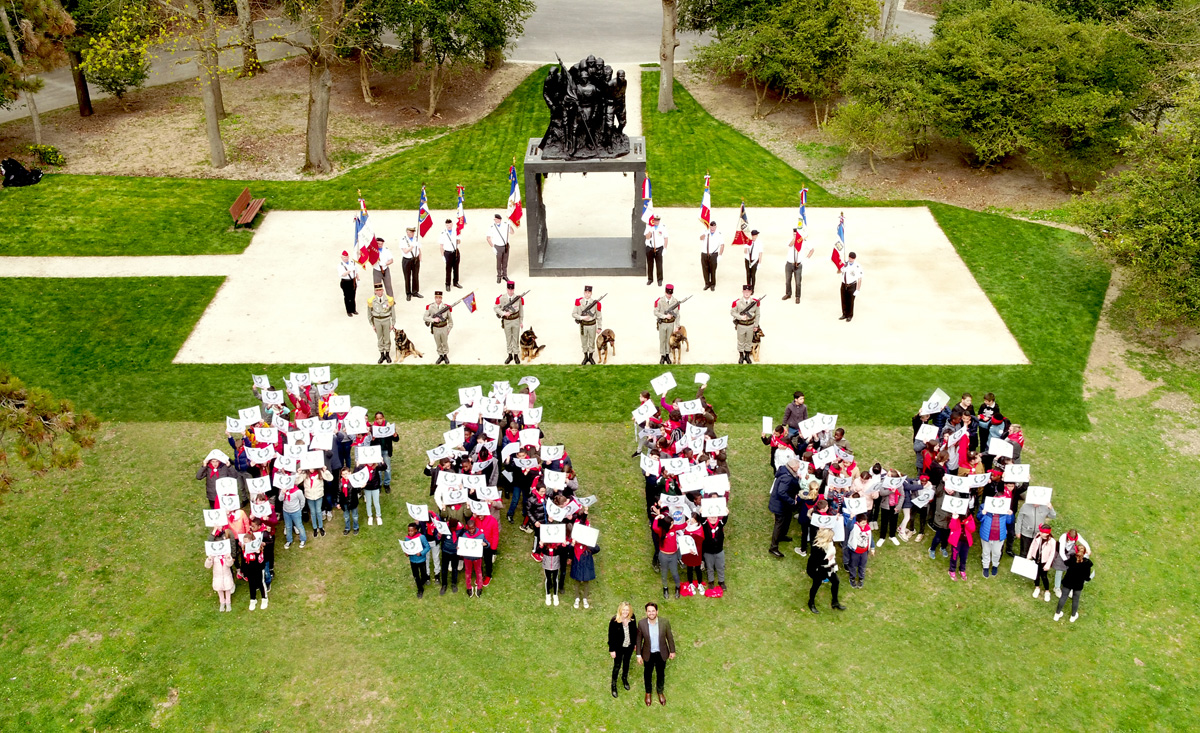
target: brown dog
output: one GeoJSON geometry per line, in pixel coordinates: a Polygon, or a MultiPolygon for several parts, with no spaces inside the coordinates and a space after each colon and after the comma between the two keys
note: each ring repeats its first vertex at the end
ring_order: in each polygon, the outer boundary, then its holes
{"type": "Polygon", "coordinates": [[[680,326],[672,332],[669,338],[670,357],[673,363],[677,364],[681,363],[681,347],[690,352],[690,346],[687,335],[687,331],[685,327],[680,326]]]}
{"type": "Polygon", "coordinates": [[[599,354],[599,362],[603,364],[607,363],[610,348],[614,356],[615,354],[615,333],[610,329],[604,329],[597,337],[597,350],[599,354]]]}
{"type": "Polygon", "coordinates": [[[752,336],[752,341],[751,358],[757,364],[760,360],[760,344],[765,335],[761,328],[756,326],[752,336]]]}
{"type": "Polygon", "coordinates": [[[406,357],[413,356],[418,358],[422,358],[423,354],[417,350],[412,341],[408,338],[403,330],[394,329],[394,337],[397,353],[397,363],[402,362],[406,357]]]}
{"type": "Polygon", "coordinates": [[[537,343],[537,337],[533,329],[527,329],[522,333],[520,338],[521,354],[522,359],[528,361],[537,357],[546,347],[537,343]]]}

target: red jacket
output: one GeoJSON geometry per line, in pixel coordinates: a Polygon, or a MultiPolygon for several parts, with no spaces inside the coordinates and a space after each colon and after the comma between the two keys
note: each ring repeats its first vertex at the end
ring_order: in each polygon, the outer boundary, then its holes
{"type": "Polygon", "coordinates": [[[478,528],[482,529],[485,538],[489,547],[494,551],[498,549],[500,528],[498,520],[492,514],[488,514],[483,516],[475,516],[476,523],[478,528]]]}

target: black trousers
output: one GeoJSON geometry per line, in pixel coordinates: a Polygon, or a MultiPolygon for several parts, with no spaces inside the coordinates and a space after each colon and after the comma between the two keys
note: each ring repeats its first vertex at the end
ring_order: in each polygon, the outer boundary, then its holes
{"type": "Polygon", "coordinates": [[[459,285],[459,277],[460,251],[456,250],[453,252],[443,252],[445,263],[445,287],[448,291],[452,285],[459,285]]]}
{"type": "MultiPolygon", "coordinates": [[[[838,603],[838,596],[839,582],[838,577],[835,572],[829,578],[832,596],[831,603],[835,605],[838,603]]],[[[813,578],[809,594],[809,604],[814,606],[816,596],[822,584],[822,579],[813,578]]]]}
{"type": "Polygon", "coordinates": [[[423,561],[421,562],[410,562],[411,571],[417,586],[418,591],[423,591],[425,585],[429,582],[429,578],[427,568],[427,563],[423,561]]]}
{"type": "Polygon", "coordinates": [[[702,271],[705,287],[711,287],[715,288],[716,282],[716,276],[718,261],[718,255],[715,253],[707,254],[701,253],[701,263],[702,271]]]}
{"type": "Polygon", "coordinates": [[[665,686],[665,670],[667,659],[663,652],[651,653],[649,658],[644,660],[644,688],[647,695],[653,691],[663,694],[665,686]],[[652,677],[654,676],[657,671],[657,683],[656,688],[652,690],[652,677]]]}
{"type": "Polygon", "coordinates": [[[419,281],[420,260],[416,257],[401,259],[401,266],[405,288],[405,294],[410,297],[415,294],[420,292],[419,281]]]}
{"type": "Polygon", "coordinates": [[[496,552],[489,547],[485,545],[483,552],[482,565],[482,571],[483,577],[488,578],[492,577],[493,559],[496,552]]]}
{"type": "Polygon", "coordinates": [[[646,256],[647,278],[648,282],[654,280],[654,274],[655,268],[657,265],[657,285],[663,285],[663,248],[658,248],[646,247],[646,256]]]}
{"type": "Polygon", "coordinates": [[[617,650],[616,656],[613,660],[612,677],[612,683],[615,685],[617,681],[619,672],[622,680],[627,682],[630,663],[634,650],[632,643],[627,647],[623,647],[617,650]]]}
{"type": "Polygon", "coordinates": [[[744,261],[746,273],[746,278],[745,282],[750,285],[753,293],[756,283],[756,276],[758,267],[758,263],[752,265],[750,261],[744,261]]]}
{"type": "Polygon", "coordinates": [[[791,510],[783,514],[776,514],[771,539],[771,544],[770,549],[777,550],[779,542],[786,536],[790,527],[791,519],[791,510]]]}
{"type": "Polygon", "coordinates": [[[880,512],[879,525],[879,539],[886,539],[896,536],[898,521],[898,512],[884,507],[880,512]]]}
{"type": "Polygon", "coordinates": [[[451,584],[457,588],[458,570],[458,556],[453,553],[448,553],[443,550],[440,561],[440,577],[441,587],[446,588],[448,580],[451,580],[451,584]],[[450,569],[450,573],[446,572],[450,569]]]}
{"type": "Polygon", "coordinates": [[[842,283],[840,289],[842,313],[844,318],[849,319],[853,317],[854,313],[854,305],[856,284],[848,284],[842,283]]]}
{"type": "Polygon", "coordinates": [[[352,278],[344,278],[340,280],[340,285],[343,295],[345,308],[348,315],[353,314],[356,310],[356,305],[355,301],[356,295],[356,281],[352,278]]]}

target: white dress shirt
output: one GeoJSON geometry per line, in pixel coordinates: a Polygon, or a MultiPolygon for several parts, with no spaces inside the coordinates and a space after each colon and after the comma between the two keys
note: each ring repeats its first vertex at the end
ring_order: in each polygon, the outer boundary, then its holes
{"type": "Polygon", "coordinates": [[[843,267],[842,274],[842,282],[845,284],[854,284],[860,281],[863,276],[863,271],[860,265],[856,262],[850,262],[843,267]]]}
{"type": "Polygon", "coordinates": [[[375,270],[380,271],[388,269],[394,261],[393,256],[389,248],[385,245],[381,245],[379,251],[378,259],[373,266],[375,270]]]}
{"type": "Polygon", "coordinates": [[[488,236],[493,247],[497,249],[501,249],[508,245],[509,229],[503,222],[500,224],[494,224],[489,232],[488,236]]]}
{"type": "Polygon", "coordinates": [[[453,252],[458,249],[457,236],[453,230],[443,230],[439,236],[439,242],[443,251],[446,252],[453,252]]]}
{"type": "Polygon", "coordinates": [[[652,227],[648,226],[646,232],[652,235],[646,244],[654,249],[660,249],[667,245],[668,234],[667,229],[660,224],[652,227]]]}
{"type": "Polygon", "coordinates": [[[402,241],[402,258],[406,259],[415,258],[420,256],[420,238],[415,236],[410,238],[406,235],[402,241]],[[407,248],[411,248],[407,254],[403,251],[407,248]]]}
{"type": "Polygon", "coordinates": [[[701,236],[701,246],[703,254],[718,254],[721,250],[724,244],[724,238],[720,230],[713,232],[708,232],[701,236]]]}
{"type": "Polygon", "coordinates": [[[745,260],[752,266],[756,266],[761,259],[762,249],[763,246],[760,239],[754,239],[751,243],[745,246],[745,260]]]}
{"type": "Polygon", "coordinates": [[[352,261],[339,261],[338,266],[338,271],[340,279],[347,280],[357,279],[357,272],[355,269],[356,264],[352,261]]]}

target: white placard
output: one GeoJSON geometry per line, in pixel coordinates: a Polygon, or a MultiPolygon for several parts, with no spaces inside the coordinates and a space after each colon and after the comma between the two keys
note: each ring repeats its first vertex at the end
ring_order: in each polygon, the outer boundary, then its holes
{"type": "Polygon", "coordinates": [[[225,539],[217,541],[205,541],[205,547],[206,555],[210,557],[217,557],[230,555],[230,540],[225,539]]]}
{"type": "MultiPolygon", "coordinates": [[[[289,458],[298,459],[302,455],[309,451],[301,435],[294,441],[284,445],[282,455],[289,458]]],[[[292,434],[289,434],[289,440],[292,440],[292,434]]]]}
{"type": "Polygon", "coordinates": [[[850,463],[854,463],[854,458],[853,454],[840,447],[836,447],[836,456],[839,461],[850,463]]]}
{"type": "Polygon", "coordinates": [[[357,464],[377,464],[382,463],[382,454],[380,446],[360,446],[357,450],[357,464]]]}
{"type": "Polygon", "coordinates": [[[311,417],[302,419],[296,420],[296,427],[298,431],[305,431],[310,432],[315,431],[320,420],[317,418],[311,417]]]}
{"type": "Polygon", "coordinates": [[[461,474],[460,479],[461,485],[464,489],[477,491],[485,485],[485,477],[480,474],[461,474]]]}
{"type": "Polygon", "coordinates": [[[572,530],[572,538],[573,542],[589,547],[594,548],[598,542],[598,530],[591,526],[580,523],[576,523],[572,530]]]}
{"type": "Polygon", "coordinates": [[[675,378],[671,372],[667,372],[651,380],[652,387],[657,395],[665,395],[668,391],[676,386],[675,378]]]}
{"type": "Polygon", "coordinates": [[[945,494],[941,506],[943,510],[955,515],[964,515],[968,513],[970,500],[968,496],[958,496],[945,494]]]}
{"type": "Polygon", "coordinates": [[[364,417],[354,416],[348,415],[343,421],[342,426],[344,432],[348,435],[361,435],[369,432],[369,427],[367,421],[364,417]]]}
{"type": "Polygon", "coordinates": [[[478,558],[482,558],[483,554],[484,538],[471,538],[463,536],[459,538],[457,546],[457,553],[460,557],[472,559],[478,558]]]}
{"type": "Polygon", "coordinates": [[[707,497],[701,499],[700,514],[706,518],[714,516],[721,517],[728,515],[728,510],[727,499],[723,496],[707,497]]]}
{"type": "Polygon", "coordinates": [[[951,447],[957,446],[963,439],[967,438],[968,431],[966,426],[964,426],[947,434],[947,445],[951,447]]]}
{"type": "Polygon", "coordinates": [[[886,476],[882,478],[881,485],[884,489],[892,490],[901,489],[903,485],[904,477],[896,477],[886,476]]]}
{"type": "Polygon", "coordinates": [[[252,375],[253,386],[261,390],[265,390],[270,388],[269,376],[264,374],[265,375],[252,375]]]}
{"type": "Polygon", "coordinates": [[[299,467],[298,458],[291,456],[280,456],[276,467],[290,473],[294,473],[299,471],[299,467]]]}
{"type": "Polygon", "coordinates": [[[679,485],[682,492],[687,493],[698,492],[702,490],[706,474],[689,471],[679,475],[679,485]]]}
{"type": "Polygon", "coordinates": [[[265,519],[270,517],[273,510],[273,506],[271,502],[253,502],[251,505],[251,516],[255,518],[265,519]]]}
{"type": "Polygon", "coordinates": [[[471,500],[468,503],[472,514],[479,516],[484,516],[490,514],[490,510],[488,502],[471,500]]]}
{"type": "Polygon", "coordinates": [[[560,491],[564,489],[566,485],[566,473],[564,472],[549,470],[543,471],[543,482],[547,488],[556,491],[560,491]]]}
{"type": "Polygon", "coordinates": [[[432,465],[445,458],[449,458],[451,454],[451,450],[448,446],[443,444],[433,449],[426,451],[429,462],[432,465]]]}
{"type": "Polygon", "coordinates": [[[319,451],[331,451],[333,448],[333,443],[334,435],[330,433],[317,433],[312,435],[309,444],[310,450],[319,451]]]}
{"type": "Polygon", "coordinates": [[[266,476],[260,477],[250,477],[245,480],[248,491],[251,497],[267,493],[270,489],[270,479],[266,476]]]}
{"type": "Polygon", "coordinates": [[[541,440],[541,433],[539,429],[535,428],[526,428],[519,431],[519,442],[521,446],[539,447],[541,440]]]}
{"type": "Polygon", "coordinates": [[[485,437],[494,440],[499,438],[500,429],[498,424],[488,422],[484,422],[481,427],[482,432],[485,437]]]}
{"type": "Polygon", "coordinates": [[[406,503],[408,513],[411,518],[418,522],[429,522],[429,510],[427,505],[421,504],[406,503]]]}
{"type": "Polygon", "coordinates": [[[949,402],[949,395],[939,388],[933,392],[930,398],[922,403],[919,413],[921,415],[932,415],[940,413],[949,402]]]}
{"type": "Polygon", "coordinates": [[[1007,497],[988,497],[984,499],[984,511],[988,513],[1000,515],[1006,515],[1011,514],[1011,500],[1007,497]]]}
{"type": "Polygon", "coordinates": [[[544,544],[553,543],[565,544],[566,540],[566,528],[564,524],[558,523],[554,524],[548,523],[543,523],[539,528],[539,534],[540,542],[544,544]]]}
{"type": "Polygon", "coordinates": [[[707,431],[707,428],[699,425],[692,424],[688,424],[685,431],[685,435],[689,440],[706,435],[707,431]]]}
{"type": "Polygon", "coordinates": [[[433,520],[435,528],[439,534],[439,535],[450,536],[450,531],[449,527],[447,523],[443,521],[434,519],[436,520],[433,520]]]}
{"type": "Polygon", "coordinates": [[[1010,483],[1028,483],[1030,480],[1030,464],[1009,464],[1004,467],[1002,481],[1010,483]]]}
{"type": "Polygon", "coordinates": [[[935,490],[931,488],[922,488],[912,497],[912,504],[919,508],[925,508],[933,498],[935,494],[935,490]]]}
{"type": "Polygon", "coordinates": [[[419,535],[418,537],[410,539],[403,539],[399,540],[402,549],[406,555],[413,556],[421,554],[422,548],[419,535]]]}
{"type": "Polygon", "coordinates": [[[842,525],[842,521],[840,517],[835,515],[824,515],[813,513],[810,517],[810,524],[819,529],[824,528],[829,529],[833,529],[837,526],[842,525]]]}
{"type": "Polygon", "coordinates": [[[295,484],[295,477],[292,473],[276,472],[272,478],[272,485],[279,489],[291,489],[295,484]]]}
{"type": "Polygon", "coordinates": [[[702,414],[704,411],[703,402],[699,399],[679,401],[678,407],[681,415],[688,416],[702,414]]]}
{"type": "Polygon", "coordinates": [[[677,457],[660,459],[660,464],[664,472],[674,475],[678,475],[687,471],[689,466],[688,462],[685,458],[677,457]]]}
{"type": "Polygon", "coordinates": [[[272,444],[277,442],[279,431],[273,427],[254,427],[254,434],[255,440],[260,443],[272,444]]]}
{"type": "Polygon", "coordinates": [[[640,459],[640,467],[644,474],[648,476],[658,476],[660,471],[660,463],[659,458],[648,454],[641,454],[640,459]]]}
{"type": "Polygon", "coordinates": [[[373,438],[385,438],[395,436],[395,423],[387,423],[384,425],[372,425],[371,429],[373,438]]]}
{"type": "Polygon", "coordinates": [[[816,468],[821,469],[833,463],[837,457],[837,450],[836,446],[832,446],[812,454],[812,461],[816,468]]]}
{"type": "Polygon", "coordinates": [[[459,505],[467,503],[468,499],[468,495],[466,490],[461,488],[448,488],[444,490],[443,496],[446,505],[451,506],[459,505]]]}
{"type": "Polygon", "coordinates": [[[694,538],[680,531],[677,534],[678,549],[681,555],[690,554],[698,554],[698,550],[694,538]]]}
{"type": "Polygon", "coordinates": [[[916,440],[922,443],[932,442],[936,442],[938,438],[938,430],[936,426],[930,423],[927,423],[920,426],[915,436],[916,440]]]}
{"type": "Polygon", "coordinates": [[[227,513],[219,509],[203,510],[203,518],[205,527],[216,527],[223,526],[226,522],[227,513]]]}
{"type": "Polygon", "coordinates": [[[704,484],[702,490],[702,494],[714,494],[727,495],[730,490],[730,486],[728,474],[715,474],[704,477],[704,484]]]}
{"type": "Polygon", "coordinates": [[[485,485],[477,489],[476,493],[480,500],[488,502],[500,500],[500,491],[495,487],[485,485]]]}
{"type": "Polygon", "coordinates": [[[337,433],[337,419],[329,419],[327,420],[318,420],[315,425],[310,431],[312,435],[326,434],[331,436],[337,433]]]}
{"type": "Polygon", "coordinates": [[[239,410],[239,419],[243,425],[248,427],[263,421],[261,407],[257,405],[239,410]]]}
{"type": "Polygon", "coordinates": [[[233,512],[239,509],[240,505],[240,499],[236,489],[232,492],[218,493],[218,508],[223,511],[228,512],[233,512]]]}
{"type": "Polygon", "coordinates": [[[848,513],[853,517],[867,512],[869,507],[868,499],[849,497],[844,500],[844,505],[848,513]]]}
{"type": "Polygon", "coordinates": [[[948,474],[944,477],[945,487],[948,491],[952,491],[958,493],[966,493],[970,491],[972,485],[968,478],[951,474],[948,474]]]}
{"type": "Polygon", "coordinates": [[[594,495],[591,495],[586,497],[577,497],[577,501],[584,507],[590,507],[596,504],[598,500],[598,497],[594,495]]]}
{"type": "Polygon", "coordinates": [[[1030,486],[1025,498],[1026,503],[1037,505],[1047,505],[1051,502],[1052,492],[1052,487],[1036,486],[1030,486]]]}
{"type": "Polygon", "coordinates": [[[654,404],[650,399],[640,404],[636,409],[632,411],[632,417],[634,422],[640,425],[644,424],[652,417],[656,414],[656,408],[654,404]]]}
{"type": "Polygon", "coordinates": [[[506,380],[502,380],[498,381],[494,381],[492,387],[492,391],[497,398],[503,401],[506,396],[513,391],[511,384],[506,380]]]}
{"type": "Polygon", "coordinates": [[[483,398],[483,393],[482,386],[458,388],[459,403],[466,406],[477,405],[483,398]]]}
{"type": "Polygon", "coordinates": [[[350,485],[354,488],[360,489],[366,486],[370,478],[370,470],[364,467],[350,474],[348,478],[350,485]]]}
{"type": "Polygon", "coordinates": [[[288,421],[279,414],[272,414],[271,426],[283,433],[287,433],[290,429],[290,425],[288,421]]]}
{"type": "Polygon", "coordinates": [[[252,465],[261,465],[267,463],[273,459],[276,454],[274,448],[270,445],[257,448],[246,448],[247,457],[252,465]]]}
{"type": "Polygon", "coordinates": [[[972,474],[966,477],[969,485],[973,488],[981,488],[991,483],[990,473],[981,473],[979,474],[972,474]]]}
{"type": "Polygon", "coordinates": [[[704,372],[697,372],[695,376],[694,383],[696,384],[707,385],[710,379],[710,375],[704,372]]]}
{"type": "Polygon", "coordinates": [[[282,405],[284,398],[283,391],[279,390],[263,390],[261,394],[263,402],[268,405],[275,406],[282,405]]]}
{"type": "Polygon", "coordinates": [[[529,408],[529,395],[522,393],[509,393],[505,399],[505,409],[514,412],[523,412],[529,408]]]}
{"type": "Polygon", "coordinates": [[[500,420],[503,414],[503,406],[500,401],[488,398],[484,398],[479,405],[481,418],[492,420],[500,420]]]}
{"type": "Polygon", "coordinates": [[[1038,564],[1034,561],[1024,557],[1014,556],[1011,568],[1011,572],[1016,575],[1032,580],[1037,578],[1038,564]]]}
{"type": "Polygon", "coordinates": [[[291,382],[298,387],[307,386],[311,384],[311,376],[306,372],[291,372],[291,382]]]}
{"type": "Polygon", "coordinates": [[[561,522],[574,512],[570,505],[559,506],[553,502],[547,502],[545,506],[547,518],[551,522],[561,522]]]}
{"type": "Polygon", "coordinates": [[[317,385],[318,395],[323,398],[327,397],[336,391],[338,382],[335,378],[332,382],[326,382],[317,385]]]}
{"type": "Polygon", "coordinates": [[[714,453],[726,449],[728,445],[728,436],[721,436],[719,437],[706,439],[705,446],[706,453],[714,453]]]}
{"type": "Polygon", "coordinates": [[[244,430],[242,423],[240,419],[226,416],[226,433],[237,434],[242,433],[244,430]]]}
{"type": "Polygon", "coordinates": [[[519,468],[525,470],[533,469],[538,467],[539,463],[538,459],[526,458],[517,458],[513,460],[514,465],[519,468]]]}
{"type": "Polygon", "coordinates": [[[521,378],[518,382],[519,385],[526,385],[531,392],[535,392],[540,385],[540,380],[533,376],[526,376],[521,378]]]}
{"type": "Polygon", "coordinates": [[[1013,458],[1014,450],[1013,444],[1005,440],[995,438],[991,438],[988,444],[987,453],[999,457],[1004,457],[1011,460],[1013,458]]]}
{"type": "Polygon", "coordinates": [[[461,426],[443,433],[443,444],[449,446],[462,446],[465,441],[465,428],[461,426]]]}
{"type": "Polygon", "coordinates": [[[523,414],[523,420],[525,425],[537,425],[542,421],[543,407],[532,407],[525,410],[523,414]]]}
{"type": "Polygon", "coordinates": [[[255,537],[251,539],[245,539],[250,535],[243,535],[242,544],[243,553],[248,556],[257,553],[261,550],[263,542],[261,537],[255,537]]]}
{"type": "Polygon", "coordinates": [[[768,435],[773,433],[773,421],[771,417],[764,416],[762,419],[762,433],[768,435]]]}
{"type": "Polygon", "coordinates": [[[318,384],[328,382],[330,381],[330,366],[322,366],[320,367],[310,367],[308,370],[308,374],[312,383],[316,383],[318,384]]]}
{"type": "Polygon", "coordinates": [[[542,462],[549,462],[561,460],[565,453],[563,445],[543,445],[540,450],[542,462]]]}
{"type": "Polygon", "coordinates": [[[457,488],[462,486],[462,475],[450,471],[442,470],[437,474],[436,485],[439,488],[457,488]]]}
{"type": "Polygon", "coordinates": [[[238,482],[236,478],[226,477],[216,478],[215,485],[215,489],[218,494],[223,493],[237,493],[238,482]]]}
{"type": "Polygon", "coordinates": [[[324,456],[322,452],[309,450],[301,454],[298,459],[298,465],[301,470],[319,470],[324,467],[324,456]]]}

